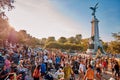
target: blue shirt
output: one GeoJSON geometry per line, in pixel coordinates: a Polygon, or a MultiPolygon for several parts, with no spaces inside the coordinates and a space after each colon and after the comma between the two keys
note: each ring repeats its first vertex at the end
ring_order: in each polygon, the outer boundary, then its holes
{"type": "Polygon", "coordinates": [[[56,57],[56,64],[59,64],[61,60],[60,57],[56,57]]]}
{"type": "Polygon", "coordinates": [[[41,73],[45,73],[46,71],[46,65],[47,64],[43,63],[41,65],[41,73]]]}

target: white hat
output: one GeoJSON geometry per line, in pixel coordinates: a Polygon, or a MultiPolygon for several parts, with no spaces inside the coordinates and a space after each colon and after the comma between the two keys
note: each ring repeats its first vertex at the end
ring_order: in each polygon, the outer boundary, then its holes
{"type": "Polygon", "coordinates": [[[59,68],[59,70],[62,70],[62,68],[59,68]]]}
{"type": "Polygon", "coordinates": [[[109,80],[115,80],[115,79],[111,77],[109,80]]]}
{"type": "Polygon", "coordinates": [[[59,68],[59,71],[62,71],[62,68],[59,68]]]}

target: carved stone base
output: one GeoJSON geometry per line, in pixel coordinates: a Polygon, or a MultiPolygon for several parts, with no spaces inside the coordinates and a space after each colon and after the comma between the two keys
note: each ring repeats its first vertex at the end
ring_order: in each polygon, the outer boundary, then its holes
{"type": "Polygon", "coordinates": [[[89,54],[94,54],[94,49],[87,49],[86,53],[89,54]]]}

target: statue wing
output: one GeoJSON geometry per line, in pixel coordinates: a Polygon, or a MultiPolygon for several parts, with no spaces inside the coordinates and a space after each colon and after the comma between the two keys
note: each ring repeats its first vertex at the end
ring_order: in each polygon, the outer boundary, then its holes
{"type": "Polygon", "coordinates": [[[97,3],[94,7],[95,8],[99,8],[96,6],[100,3],[97,3]]]}
{"type": "Polygon", "coordinates": [[[92,8],[91,6],[90,9],[94,10],[93,6],[92,8]]]}

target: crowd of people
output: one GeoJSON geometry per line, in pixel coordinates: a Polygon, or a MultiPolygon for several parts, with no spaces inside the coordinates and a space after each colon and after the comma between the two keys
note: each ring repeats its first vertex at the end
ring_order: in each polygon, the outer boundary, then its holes
{"type": "MultiPolygon", "coordinates": [[[[103,74],[107,75],[109,70],[112,74],[110,79],[116,80],[120,80],[120,66],[117,61],[113,58],[105,57],[99,58],[95,58],[79,55],[81,56],[72,56],[68,54],[64,54],[64,53],[57,49],[55,50],[51,50],[41,49],[39,50],[30,48],[30,47],[18,44],[12,44],[6,41],[3,49],[0,49],[0,80],[96,80],[106,80],[106,77],[103,76],[103,74]]],[[[77,52],[79,53],[77,54],[83,54],[81,53],[77,52]]]]}

